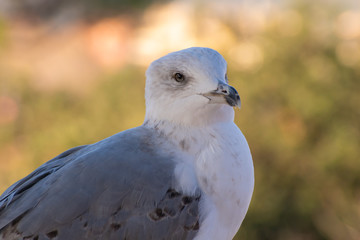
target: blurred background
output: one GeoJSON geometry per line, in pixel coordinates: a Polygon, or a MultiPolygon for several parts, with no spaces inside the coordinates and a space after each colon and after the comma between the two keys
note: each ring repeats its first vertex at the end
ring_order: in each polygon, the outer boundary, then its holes
{"type": "Polygon", "coordinates": [[[243,103],[241,110],[236,110],[236,122],[247,138],[253,154],[256,178],[255,190],[249,211],[236,239],[263,240],[321,240],[360,239],[360,3],[356,0],[300,0],[206,1],[84,0],[80,1],[30,0],[2,0],[0,4],[0,193],[12,183],[28,174],[41,164],[69,148],[98,141],[117,132],[142,124],[144,116],[144,72],[151,61],[169,52],[193,46],[206,46],[218,50],[228,61],[230,83],[239,90],[243,103]]]}

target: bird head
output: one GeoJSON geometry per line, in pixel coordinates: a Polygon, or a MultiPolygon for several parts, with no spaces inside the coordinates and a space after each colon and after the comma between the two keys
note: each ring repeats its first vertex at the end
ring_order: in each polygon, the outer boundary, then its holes
{"type": "Polygon", "coordinates": [[[145,90],[146,108],[146,112],[145,121],[150,120],[163,120],[185,125],[202,125],[225,121],[233,121],[234,115],[233,106],[240,107],[240,97],[236,90],[228,84],[227,73],[227,65],[225,59],[215,50],[208,48],[194,47],[171,53],[152,62],[146,73],[146,86],[145,90]]]}

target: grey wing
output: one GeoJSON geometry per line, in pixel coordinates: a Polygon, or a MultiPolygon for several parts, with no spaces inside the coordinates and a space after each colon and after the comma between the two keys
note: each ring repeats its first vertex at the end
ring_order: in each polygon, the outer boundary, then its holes
{"type": "MultiPolygon", "coordinates": [[[[0,197],[0,211],[6,207],[10,202],[18,197],[21,196],[21,193],[31,187],[36,183],[50,174],[56,171],[63,166],[69,161],[74,158],[74,153],[87,146],[85,144],[84,146],[80,146],[72,148],[66,151],[49,161],[42,165],[37,169],[26,177],[18,181],[9,187],[0,197]]],[[[0,230],[2,226],[0,219],[0,230]]]]}
{"type": "Polygon", "coordinates": [[[163,155],[154,150],[149,142],[153,142],[151,133],[142,128],[136,128],[113,136],[93,145],[79,147],[68,151],[45,164],[27,177],[16,183],[0,197],[0,239],[132,239],[193,239],[199,228],[199,208],[200,192],[193,196],[186,196],[172,188],[174,181],[173,170],[175,164],[170,155],[163,155]]]}

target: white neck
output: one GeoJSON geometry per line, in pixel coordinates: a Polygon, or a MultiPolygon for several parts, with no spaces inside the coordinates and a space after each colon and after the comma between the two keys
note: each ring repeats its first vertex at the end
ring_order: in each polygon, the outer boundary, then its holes
{"type": "Polygon", "coordinates": [[[196,157],[203,148],[203,147],[208,145],[210,139],[215,135],[214,130],[219,124],[233,123],[234,116],[234,112],[233,108],[223,105],[210,105],[210,107],[217,107],[216,111],[207,111],[206,115],[199,115],[198,112],[193,114],[187,114],[190,116],[184,116],[180,119],[175,120],[159,120],[155,118],[147,112],[143,126],[154,129],[169,140],[173,144],[183,151],[191,154],[196,157]],[[213,116],[209,115],[213,113],[213,116]]]}
{"type": "Polygon", "coordinates": [[[236,126],[231,119],[227,118],[219,117],[217,121],[201,125],[179,124],[166,120],[156,120],[148,119],[144,121],[144,126],[154,129],[166,137],[169,141],[191,157],[185,164],[189,164],[193,167],[187,168],[181,167],[181,169],[194,169],[195,173],[195,180],[188,182],[192,175],[186,172],[182,172],[178,176],[180,184],[187,193],[192,192],[194,188],[193,185],[198,184],[204,193],[204,197],[203,208],[201,212],[202,216],[206,216],[203,220],[203,229],[196,239],[214,239],[230,239],[234,236],[242,221],[249,205],[254,183],[253,168],[250,152],[246,141],[240,130],[236,126]],[[223,223],[222,231],[216,230],[219,222],[223,223]]]}
{"type": "Polygon", "coordinates": [[[161,109],[154,109],[147,105],[147,110],[145,116],[144,125],[152,126],[156,127],[165,132],[167,132],[166,128],[180,127],[186,129],[200,128],[204,127],[208,127],[215,124],[223,122],[234,122],[234,110],[231,106],[216,104],[209,104],[202,108],[189,112],[190,111],[182,112],[180,108],[179,112],[172,109],[168,111],[161,109]]]}

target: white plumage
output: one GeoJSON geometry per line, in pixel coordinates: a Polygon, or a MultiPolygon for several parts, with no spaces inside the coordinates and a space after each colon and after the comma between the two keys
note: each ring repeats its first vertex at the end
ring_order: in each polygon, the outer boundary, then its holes
{"type": "Polygon", "coordinates": [[[190,194],[199,187],[204,194],[200,203],[201,228],[195,240],[222,239],[232,239],[241,225],[249,206],[254,186],[254,172],[251,154],[246,140],[239,128],[234,124],[234,109],[221,99],[225,95],[218,95],[207,99],[208,93],[219,89],[219,84],[227,84],[227,67],[226,62],[218,52],[207,48],[192,48],[172,53],[152,63],[147,72],[147,92],[146,96],[147,108],[145,123],[157,128],[171,139],[172,144],[182,150],[183,161],[179,162],[176,169],[181,189],[190,194]],[[181,72],[187,78],[191,78],[186,87],[170,89],[164,83],[169,73],[181,72]]]}

